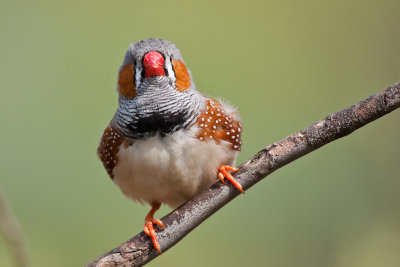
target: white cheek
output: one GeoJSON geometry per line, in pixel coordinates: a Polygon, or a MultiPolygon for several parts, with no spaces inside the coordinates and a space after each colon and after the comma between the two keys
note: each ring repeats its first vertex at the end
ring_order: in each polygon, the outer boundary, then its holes
{"type": "Polygon", "coordinates": [[[169,59],[168,57],[165,61],[165,68],[167,69],[169,78],[170,78],[173,83],[177,82],[176,81],[175,73],[174,72],[172,66],[170,57],[169,59]]]}
{"type": "Polygon", "coordinates": [[[136,64],[135,71],[135,84],[137,89],[139,87],[142,74],[142,68],[141,64],[139,67],[139,64],[136,64]]]}

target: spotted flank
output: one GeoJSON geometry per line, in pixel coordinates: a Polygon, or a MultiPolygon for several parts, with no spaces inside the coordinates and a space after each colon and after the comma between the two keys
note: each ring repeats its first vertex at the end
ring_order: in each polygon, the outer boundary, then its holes
{"type": "Polygon", "coordinates": [[[120,145],[127,139],[116,129],[110,126],[108,126],[104,131],[100,144],[97,151],[98,155],[103,163],[103,164],[109,175],[113,180],[113,170],[118,161],[117,155],[120,145]]]}
{"type": "Polygon", "coordinates": [[[206,100],[206,108],[200,115],[197,121],[197,126],[199,127],[199,131],[197,135],[197,138],[202,141],[213,140],[218,143],[222,140],[231,143],[234,150],[240,151],[241,147],[241,137],[242,127],[241,122],[232,117],[232,115],[226,112],[218,101],[214,99],[206,100]]]}

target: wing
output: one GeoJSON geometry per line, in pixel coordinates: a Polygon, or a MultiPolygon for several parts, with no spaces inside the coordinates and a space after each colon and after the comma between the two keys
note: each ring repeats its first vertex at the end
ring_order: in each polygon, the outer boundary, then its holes
{"type": "Polygon", "coordinates": [[[199,131],[196,137],[200,140],[203,141],[214,139],[216,143],[220,143],[221,140],[228,142],[232,144],[232,149],[240,151],[241,147],[241,139],[242,127],[240,119],[235,109],[230,106],[215,99],[207,99],[206,102],[206,108],[200,115],[197,121],[197,126],[199,127],[199,131]]]}

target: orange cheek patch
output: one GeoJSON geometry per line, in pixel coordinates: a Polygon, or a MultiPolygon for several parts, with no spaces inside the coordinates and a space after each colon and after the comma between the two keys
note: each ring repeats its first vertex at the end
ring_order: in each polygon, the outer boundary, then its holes
{"type": "Polygon", "coordinates": [[[178,60],[172,60],[172,63],[174,67],[176,77],[176,81],[175,84],[178,90],[182,92],[186,90],[190,87],[191,84],[190,77],[189,73],[185,65],[182,61],[178,60]]]}
{"type": "Polygon", "coordinates": [[[135,73],[132,64],[128,64],[130,65],[126,65],[120,70],[119,74],[118,79],[119,92],[124,96],[128,98],[132,98],[136,96],[136,90],[134,80],[135,73]]]}

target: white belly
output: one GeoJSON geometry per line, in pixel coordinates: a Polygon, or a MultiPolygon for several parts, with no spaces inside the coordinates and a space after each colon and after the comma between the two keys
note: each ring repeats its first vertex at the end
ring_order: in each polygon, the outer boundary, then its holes
{"type": "Polygon", "coordinates": [[[178,206],[207,188],[215,182],[217,178],[218,168],[221,165],[234,165],[238,152],[231,149],[231,144],[224,141],[217,144],[212,140],[211,141],[203,142],[195,138],[195,129],[190,132],[185,130],[181,130],[167,137],[162,137],[159,135],[143,140],[135,140],[132,146],[126,147],[122,144],[117,155],[118,162],[114,169],[114,181],[125,195],[130,198],[137,201],[150,203],[155,202],[165,203],[173,208],[178,206]]]}

